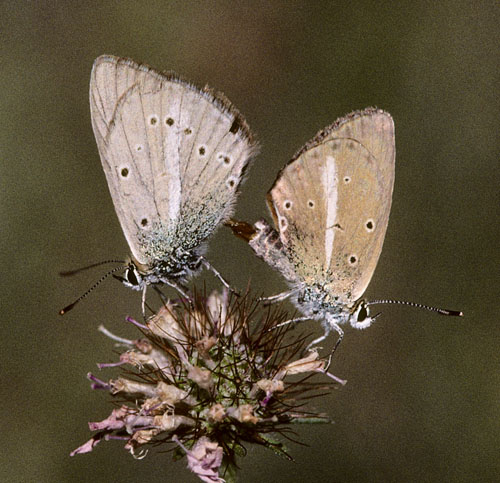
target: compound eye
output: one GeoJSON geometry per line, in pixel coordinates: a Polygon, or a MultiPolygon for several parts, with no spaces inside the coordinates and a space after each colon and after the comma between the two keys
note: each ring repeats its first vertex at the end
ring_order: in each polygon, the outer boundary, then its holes
{"type": "Polygon", "coordinates": [[[139,282],[136,275],[135,270],[133,267],[130,267],[126,269],[125,276],[127,282],[134,286],[138,286],[139,284],[139,282]]]}
{"type": "Polygon", "coordinates": [[[362,304],[357,315],[357,322],[363,322],[369,315],[368,307],[364,304],[362,304]]]}

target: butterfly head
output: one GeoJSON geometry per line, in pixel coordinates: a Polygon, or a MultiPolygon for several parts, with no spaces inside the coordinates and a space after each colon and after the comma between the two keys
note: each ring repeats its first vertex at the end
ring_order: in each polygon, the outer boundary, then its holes
{"type": "Polygon", "coordinates": [[[134,258],[130,259],[124,269],[123,276],[113,276],[126,286],[134,290],[141,291],[148,285],[153,284],[164,283],[169,285],[175,281],[183,281],[198,272],[202,267],[204,258],[199,254],[205,246],[201,246],[196,250],[189,251],[181,250],[177,250],[175,254],[167,257],[163,260],[157,260],[150,264],[142,263],[134,258]]]}
{"type": "Polygon", "coordinates": [[[363,299],[359,299],[354,305],[350,315],[349,320],[351,326],[357,329],[364,329],[370,326],[380,314],[379,312],[371,317],[368,303],[363,299]]]}
{"type": "Polygon", "coordinates": [[[125,267],[124,270],[123,276],[113,275],[114,279],[115,278],[131,289],[139,291],[144,289],[144,288],[147,283],[145,276],[147,273],[147,267],[133,260],[130,260],[125,267]]]}

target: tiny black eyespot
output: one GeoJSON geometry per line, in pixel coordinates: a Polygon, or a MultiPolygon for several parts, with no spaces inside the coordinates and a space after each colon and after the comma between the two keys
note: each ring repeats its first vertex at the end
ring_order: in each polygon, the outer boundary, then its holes
{"type": "Polygon", "coordinates": [[[350,255],[349,262],[352,264],[356,263],[357,259],[356,256],[352,255],[351,257],[350,255]]]}
{"type": "Polygon", "coordinates": [[[168,126],[172,126],[174,124],[174,120],[170,117],[165,120],[167,121],[165,121],[168,126]]]}
{"type": "Polygon", "coordinates": [[[291,203],[290,201],[286,201],[284,205],[285,209],[290,209],[291,207],[291,203]]]}
{"type": "Polygon", "coordinates": [[[147,218],[143,218],[141,221],[141,225],[144,226],[145,226],[149,223],[148,222],[147,218]]]}
{"type": "Polygon", "coordinates": [[[199,150],[199,154],[203,156],[204,155],[206,151],[204,147],[200,147],[199,150]]]}
{"type": "Polygon", "coordinates": [[[153,115],[150,119],[150,124],[152,125],[156,125],[158,121],[158,119],[154,116],[153,115]]]}
{"type": "Polygon", "coordinates": [[[121,173],[122,177],[127,177],[129,172],[130,171],[126,168],[122,168],[121,173]]]}
{"type": "Polygon", "coordinates": [[[186,128],[184,131],[184,132],[186,135],[190,135],[192,132],[193,131],[189,128],[186,128]]]}
{"type": "Polygon", "coordinates": [[[366,228],[369,230],[372,230],[374,226],[372,221],[368,221],[366,224],[366,228]]]}
{"type": "Polygon", "coordinates": [[[308,201],[308,206],[311,208],[315,207],[314,206],[314,202],[311,200],[308,201]]]}
{"type": "Polygon", "coordinates": [[[231,160],[227,155],[223,154],[218,154],[218,159],[224,163],[225,164],[230,164],[231,160]]]}
{"type": "Polygon", "coordinates": [[[234,187],[235,183],[236,182],[232,179],[231,178],[228,182],[228,183],[230,187],[234,187]]]}

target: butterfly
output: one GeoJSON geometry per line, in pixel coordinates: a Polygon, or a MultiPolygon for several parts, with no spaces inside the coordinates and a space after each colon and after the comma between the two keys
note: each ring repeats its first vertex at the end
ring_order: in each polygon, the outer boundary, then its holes
{"type": "Polygon", "coordinates": [[[369,327],[378,315],[370,316],[369,305],[377,303],[401,303],[433,310],[446,315],[461,315],[461,313],[401,301],[365,301],[362,297],[372,277],[380,255],[389,219],[395,175],[395,136],[393,120],[389,113],[379,109],[368,108],[350,113],[324,129],[295,154],[291,161],[281,170],[267,196],[267,203],[274,221],[274,229],[264,218],[252,225],[231,220],[227,223],[235,234],[246,240],[257,256],[281,273],[291,287],[287,292],[265,299],[269,302],[291,298],[303,316],[287,322],[295,322],[312,319],[321,321],[324,331],[323,335],[309,343],[309,348],[322,342],[333,329],[339,335],[332,354],[341,342],[344,333],[341,325],[348,323],[357,330],[369,327]]]}
{"type": "Polygon", "coordinates": [[[127,287],[143,291],[143,311],[146,286],[163,283],[174,287],[185,296],[182,283],[203,267],[210,269],[226,285],[222,277],[204,257],[207,241],[221,223],[231,215],[244,174],[256,152],[257,144],[244,118],[223,95],[206,88],[200,90],[172,73],[162,73],[128,59],[105,55],[95,59],[90,80],[90,107],[92,124],[103,168],[117,215],[131,252],[131,259],[125,267],[124,277],[118,277],[127,287]]]}

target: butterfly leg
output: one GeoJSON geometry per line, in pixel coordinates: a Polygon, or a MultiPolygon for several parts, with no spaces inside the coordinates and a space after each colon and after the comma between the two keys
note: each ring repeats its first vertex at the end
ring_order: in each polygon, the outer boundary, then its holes
{"type": "Polygon", "coordinates": [[[173,288],[192,305],[193,304],[192,299],[188,294],[183,286],[171,280],[163,280],[166,284],[173,288]]]}
{"type": "Polygon", "coordinates": [[[304,349],[304,353],[308,351],[314,346],[326,339],[329,334],[331,330],[331,327],[326,325],[324,334],[320,337],[319,337],[308,344],[308,346],[304,349]]]}
{"type": "Polygon", "coordinates": [[[334,354],[341,342],[343,338],[344,332],[337,324],[332,324],[334,329],[337,331],[339,337],[338,338],[329,356],[328,361],[324,370],[326,372],[329,368],[331,364],[332,358],[334,354]]]}
{"type": "Polygon", "coordinates": [[[260,297],[258,300],[266,305],[267,305],[279,302],[284,300],[293,295],[297,290],[293,289],[293,290],[286,291],[269,297],[260,297]]]}
{"type": "Polygon", "coordinates": [[[329,318],[324,325],[325,332],[322,336],[312,341],[306,348],[304,352],[308,351],[314,346],[323,341],[330,333],[332,329],[336,331],[338,335],[338,338],[328,358],[327,364],[323,370],[323,372],[327,372],[331,364],[332,358],[334,354],[341,342],[344,336],[344,332],[341,328],[336,322],[329,318]]]}
{"type": "Polygon", "coordinates": [[[310,320],[310,318],[305,316],[303,317],[293,318],[278,324],[269,329],[269,331],[274,330],[280,327],[281,327],[294,323],[310,320]]]}
{"type": "Polygon", "coordinates": [[[237,291],[230,286],[229,284],[216,269],[212,266],[208,260],[207,260],[202,256],[200,256],[200,259],[205,268],[206,268],[212,272],[220,281],[226,288],[236,295],[239,295],[237,291]]]}
{"type": "Polygon", "coordinates": [[[145,308],[146,296],[147,284],[144,284],[142,292],[142,299],[141,304],[143,317],[145,318],[146,316],[145,308]]]}

